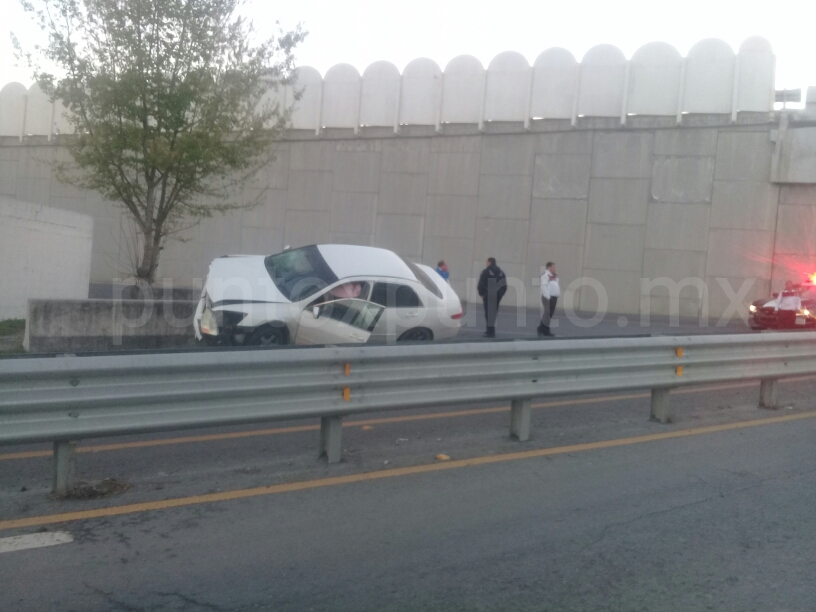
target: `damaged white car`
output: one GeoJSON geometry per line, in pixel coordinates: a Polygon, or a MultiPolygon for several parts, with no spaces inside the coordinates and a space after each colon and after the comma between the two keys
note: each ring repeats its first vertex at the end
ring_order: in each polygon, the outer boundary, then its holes
{"type": "Polygon", "coordinates": [[[213,261],[194,318],[195,338],[210,344],[239,345],[318,344],[440,340],[457,336],[461,325],[462,309],[459,297],[445,280],[430,267],[410,262],[385,249],[348,245],[312,245],[267,256],[224,256],[213,261]]]}

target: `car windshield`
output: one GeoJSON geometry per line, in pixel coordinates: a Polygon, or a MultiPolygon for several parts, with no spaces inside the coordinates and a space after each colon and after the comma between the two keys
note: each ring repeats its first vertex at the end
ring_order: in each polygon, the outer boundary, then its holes
{"type": "Polygon", "coordinates": [[[315,245],[286,251],[266,257],[264,262],[270,277],[277,287],[286,298],[292,301],[297,301],[307,298],[322,289],[338,280],[336,276],[324,259],[315,245]]]}

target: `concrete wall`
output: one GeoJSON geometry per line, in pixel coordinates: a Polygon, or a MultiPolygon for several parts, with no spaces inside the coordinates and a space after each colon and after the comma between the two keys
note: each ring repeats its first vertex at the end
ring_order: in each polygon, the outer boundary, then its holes
{"type": "MultiPolygon", "coordinates": [[[[158,273],[180,286],[193,287],[215,257],[229,253],[270,253],[315,242],[339,242],[382,246],[433,266],[440,257],[449,263],[454,288],[468,300],[476,300],[474,282],[487,256],[495,256],[514,283],[505,303],[537,304],[539,270],[549,259],[557,262],[563,287],[584,276],[602,284],[610,312],[669,314],[671,291],[678,292],[680,314],[694,317],[705,310],[717,317],[728,308],[730,294],[753,282],[741,302],[769,294],[789,277],[798,279],[816,263],[816,241],[811,237],[816,195],[813,185],[776,185],[770,181],[776,121],[765,114],[742,113],[734,124],[729,115],[684,115],[681,127],[657,117],[633,117],[626,128],[615,118],[581,118],[573,129],[569,119],[534,121],[526,131],[520,122],[447,127],[439,134],[431,126],[401,133],[364,129],[355,137],[352,128],[328,132],[319,140],[309,131],[294,131],[277,148],[277,157],[243,199],[265,190],[262,206],[206,220],[183,235],[187,242],[169,242],[158,273]],[[666,279],[686,285],[670,287],[663,280],[643,294],[642,280],[666,279]]],[[[118,208],[92,194],[78,192],[55,182],[47,163],[63,149],[43,140],[40,146],[9,141],[0,148],[0,190],[95,216],[92,280],[99,283],[129,276],[129,227],[118,208]]],[[[588,285],[563,297],[562,303],[589,312],[600,306],[597,291],[588,285]]]]}
{"type": "Polygon", "coordinates": [[[194,346],[192,320],[197,302],[177,301],[103,300],[29,300],[28,305],[27,323],[24,344],[26,350],[34,353],[105,351],[183,347],[194,346]]]}
{"type": "Polygon", "coordinates": [[[10,318],[25,318],[27,300],[31,298],[86,298],[90,277],[92,243],[94,220],[91,216],[47,206],[47,202],[29,203],[0,194],[0,320],[10,318]]]}

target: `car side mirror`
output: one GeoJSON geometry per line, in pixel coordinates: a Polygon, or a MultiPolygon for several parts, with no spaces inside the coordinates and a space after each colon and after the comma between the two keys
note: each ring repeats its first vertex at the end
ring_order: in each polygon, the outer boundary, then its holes
{"type": "Polygon", "coordinates": [[[320,314],[320,307],[318,306],[314,306],[312,309],[312,313],[315,319],[319,318],[320,314]]]}

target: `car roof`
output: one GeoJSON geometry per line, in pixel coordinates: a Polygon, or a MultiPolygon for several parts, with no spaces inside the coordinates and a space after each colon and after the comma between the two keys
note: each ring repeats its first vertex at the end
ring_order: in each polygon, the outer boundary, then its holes
{"type": "Polygon", "coordinates": [[[338,279],[361,276],[389,277],[410,280],[416,280],[415,276],[406,263],[394,252],[380,248],[355,245],[327,244],[325,245],[316,245],[321,254],[338,279]]]}

